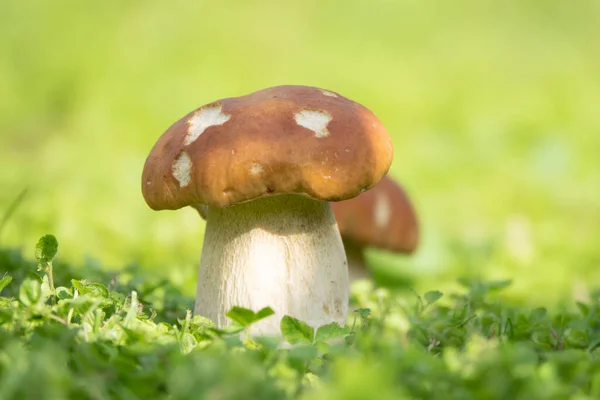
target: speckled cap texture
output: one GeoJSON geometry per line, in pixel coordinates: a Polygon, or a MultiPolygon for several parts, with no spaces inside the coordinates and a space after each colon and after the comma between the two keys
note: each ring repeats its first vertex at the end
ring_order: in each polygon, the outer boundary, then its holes
{"type": "Polygon", "coordinates": [[[370,190],[352,199],[332,204],[332,208],[338,224],[342,238],[349,240],[361,246],[370,247],[405,253],[411,253],[417,248],[420,234],[417,216],[413,206],[403,188],[392,179],[386,176],[370,190]]]}
{"type": "Polygon", "coordinates": [[[367,108],[336,93],[312,87],[300,86],[278,86],[258,91],[244,96],[219,100],[192,111],[174,124],[160,137],[147,158],[142,175],[142,192],[147,203],[153,210],[178,209],[186,206],[203,204],[221,208],[271,195],[288,194],[302,194],[321,201],[339,201],[352,198],[376,184],[388,171],[393,155],[393,147],[388,132],[379,119],[367,108]]]}

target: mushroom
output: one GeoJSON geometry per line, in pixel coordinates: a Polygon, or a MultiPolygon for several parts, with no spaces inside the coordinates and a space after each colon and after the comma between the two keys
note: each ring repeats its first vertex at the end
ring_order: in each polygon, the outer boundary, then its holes
{"type": "Polygon", "coordinates": [[[414,208],[402,187],[386,175],[381,181],[368,191],[352,199],[332,204],[332,208],[338,224],[345,248],[348,260],[350,280],[352,281],[368,277],[368,270],[364,258],[364,247],[372,247],[407,254],[414,252],[418,245],[419,239],[419,226],[414,208]]]}
{"type": "Polygon", "coordinates": [[[393,147],[386,129],[377,117],[365,107],[336,93],[306,86],[276,86],[239,97],[222,99],[198,108],[177,121],[160,137],[147,158],[142,175],[142,190],[145,201],[154,210],[175,210],[188,206],[205,207],[207,223],[199,268],[194,313],[210,318],[221,328],[231,323],[225,314],[235,305],[256,310],[270,306],[276,313],[253,326],[252,334],[279,335],[280,318],[290,315],[316,327],[333,322],[344,325],[347,317],[349,282],[345,252],[330,202],[349,199],[372,187],[388,172],[393,154],[393,147]]]}
{"type": "MultiPolygon", "coordinates": [[[[413,253],[418,246],[420,233],[418,221],[414,208],[402,187],[389,176],[385,176],[371,189],[351,199],[331,204],[339,228],[346,253],[348,263],[350,282],[369,277],[369,269],[365,262],[364,251],[367,246],[407,254],[413,253]]],[[[193,205],[202,218],[206,220],[208,207],[204,204],[193,205]]]]}

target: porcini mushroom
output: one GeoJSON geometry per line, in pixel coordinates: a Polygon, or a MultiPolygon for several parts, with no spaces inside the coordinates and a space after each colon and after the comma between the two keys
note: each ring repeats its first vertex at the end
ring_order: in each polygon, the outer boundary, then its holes
{"type": "Polygon", "coordinates": [[[387,173],[393,153],[390,137],[380,120],[368,109],[336,93],[312,87],[298,86],[279,86],[258,91],[244,96],[219,100],[194,110],[175,123],[160,137],[147,158],[142,175],[142,191],[147,204],[154,210],[206,205],[207,222],[199,269],[194,313],[210,318],[221,328],[231,323],[225,315],[234,305],[256,310],[270,305],[276,314],[253,326],[253,334],[279,334],[280,318],[289,314],[315,327],[334,322],[346,324],[349,288],[346,256],[337,225],[329,202],[349,199],[372,187],[387,173]]]}
{"type": "MultiPolygon", "coordinates": [[[[365,261],[364,252],[367,247],[377,248],[397,253],[410,254],[414,252],[418,246],[420,231],[416,212],[408,196],[401,185],[386,175],[371,189],[349,200],[332,203],[332,208],[339,228],[346,253],[348,263],[350,282],[369,277],[369,270],[365,261]]],[[[198,212],[202,219],[206,220],[208,207],[204,204],[192,205],[198,212]]]]}
{"type": "Polygon", "coordinates": [[[364,251],[366,247],[371,247],[394,252],[409,254],[416,250],[419,240],[419,227],[415,210],[403,188],[387,175],[371,189],[351,199],[331,204],[337,221],[347,255],[350,279],[351,281],[368,277],[369,271],[364,259],[364,251]]]}

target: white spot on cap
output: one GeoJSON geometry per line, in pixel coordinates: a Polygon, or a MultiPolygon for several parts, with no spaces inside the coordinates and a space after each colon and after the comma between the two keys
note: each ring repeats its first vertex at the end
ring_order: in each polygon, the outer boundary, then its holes
{"type": "Polygon", "coordinates": [[[326,96],[333,97],[339,97],[336,94],[325,90],[321,90],[322,94],[326,96]]]}
{"type": "Polygon", "coordinates": [[[148,185],[151,185],[152,182],[151,181],[147,181],[146,184],[146,185],[150,186],[148,185]]]}
{"type": "Polygon", "coordinates": [[[329,136],[329,132],[327,128],[328,123],[333,119],[330,114],[324,111],[318,110],[302,110],[295,115],[295,120],[297,124],[301,126],[310,130],[314,131],[317,138],[321,138],[329,136]]]}
{"type": "Polygon", "coordinates": [[[382,193],[377,193],[375,198],[374,217],[374,221],[377,228],[383,228],[387,226],[389,222],[391,214],[391,205],[388,196],[382,193]]]}
{"type": "Polygon", "coordinates": [[[222,125],[230,119],[231,115],[222,113],[222,104],[217,104],[211,106],[205,107],[198,110],[188,119],[188,131],[184,143],[186,146],[192,143],[208,128],[212,126],[222,125]]]}
{"type": "Polygon", "coordinates": [[[253,175],[257,175],[263,172],[264,171],[264,167],[260,164],[256,163],[254,163],[250,169],[250,173],[253,175]]]}
{"type": "Polygon", "coordinates": [[[185,187],[189,184],[191,179],[190,170],[192,166],[192,162],[189,156],[186,152],[182,152],[181,154],[174,162],[171,169],[173,177],[179,182],[180,187],[185,187]]]}

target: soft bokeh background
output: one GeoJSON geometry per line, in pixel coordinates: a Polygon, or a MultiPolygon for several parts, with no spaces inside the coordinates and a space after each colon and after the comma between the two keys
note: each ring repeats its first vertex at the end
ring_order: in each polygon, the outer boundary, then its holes
{"type": "Polygon", "coordinates": [[[375,268],[413,278],[416,289],[450,289],[460,276],[515,280],[506,293],[516,301],[557,303],[567,298],[585,296],[586,287],[600,285],[600,2],[592,0],[573,2],[554,0],[456,0],[397,0],[209,1],[108,0],[100,2],[9,0],[0,2],[0,216],[26,187],[28,194],[0,233],[0,245],[22,247],[29,254],[40,235],[52,232],[61,240],[60,258],[82,264],[99,262],[107,268],[118,269],[129,263],[140,263],[147,272],[165,275],[192,294],[204,227],[194,210],[153,212],[145,205],[140,190],[140,177],[145,157],[160,134],[173,122],[196,107],[219,98],[240,95],[277,84],[306,84],[337,91],[371,108],[386,123],[395,143],[395,158],[390,172],[409,192],[419,212],[424,234],[421,248],[413,258],[370,251],[368,255],[375,268]]]}

